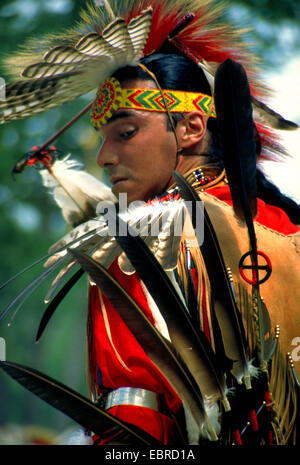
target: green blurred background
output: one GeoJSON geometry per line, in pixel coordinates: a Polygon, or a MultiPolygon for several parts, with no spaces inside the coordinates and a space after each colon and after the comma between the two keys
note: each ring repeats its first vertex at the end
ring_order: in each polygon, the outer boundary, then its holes
{"type": "MultiPolygon", "coordinates": [[[[41,145],[89,102],[88,97],[81,97],[75,101],[37,116],[0,126],[0,207],[1,211],[0,246],[0,284],[48,252],[48,247],[59,239],[68,229],[51,197],[41,185],[40,177],[36,170],[28,168],[13,179],[11,173],[14,163],[34,145],[41,145]]],[[[86,322],[87,292],[86,281],[83,277],[56,312],[39,343],[35,344],[35,337],[39,322],[45,308],[43,299],[50,281],[45,282],[26,302],[8,327],[13,311],[0,322],[0,336],[6,340],[6,359],[36,368],[87,396],[87,389],[85,380],[86,322]]],[[[262,57],[266,69],[271,70],[279,67],[300,51],[300,37],[298,33],[300,20],[300,4],[298,0],[230,0],[228,16],[243,27],[251,26],[255,29],[249,35],[249,39],[255,42],[255,52],[262,57]],[[281,32],[286,31],[284,41],[281,32]]],[[[22,43],[31,36],[38,38],[49,32],[59,32],[74,24],[79,19],[79,10],[87,3],[82,0],[0,0],[0,24],[1,58],[17,50],[22,43]]],[[[49,428],[58,433],[71,426],[77,426],[65,416],[28,392],[4,373],[0,373],[0,428],[9,425],[39,425],[49,428]]],[[[94,161],[99,144],[99,137],[89,124],[89,114],[85,116],[55,142],[60,150],[83,163],[88,171],[102,179],[102,173],[94,161]]],[[[0,312],[21,289],[42,270],[42,265],[38,265],[24,274],[0,291],[0,312]]],[[[9,81],[0,62],[0,76],[9,81]]]]}

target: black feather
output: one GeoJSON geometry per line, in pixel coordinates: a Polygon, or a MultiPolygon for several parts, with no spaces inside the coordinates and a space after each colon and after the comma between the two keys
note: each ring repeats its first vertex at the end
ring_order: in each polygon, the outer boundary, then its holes
{"type": "Polygon", "coordinates": [[[4,370],[7,374],[28,390],[46,402],[71,418],[83,427],[88,429],[100,436],[107,430],[114,428],[125,430],[131,436],[133,436],[136,442],[142,445],[158,445],[158,441],[147,433],[140,429],[134,426],[121,421],[96,405],[88,399],[75,391],[38,371],[16,363],[0,361],[0,368],[4,370]]]}
{"type": "Polygon", "coordinates": [[[224,165],[228,179],[235,213],[246,222],[250,242],[251,254],[254,264],[254,274],[253,294],[257,300],[259,327],[259,336],[261,345],[260,354],[261,363],[264,368],[270,353],[270,323],[266,307],[260,299],[259,290],[259,272],[258,267],[257,244],[253,219],[257,213],[257,186],[256,153],[250,89],[246,73],[241,65],[227,58],[218,68],[215,78],[215,92],[214,96],[217,116],[217,121],[220,133],[223,150],[224,165]],[[268,337],[265,342],[266,334],[268,337]]]}
{"type": "Polygon", "coordinates": [[[36,342],[38,342],[42,335],[50,319],[54,313],[58,306],[67,294],[79,280],[83,274],[83,271],[80,269],[73,275],[56,295],[47,307],[41,319],[36,337],[36,342]]]}
{"type": "MultiPolygon", "coordinates": [[[[256,216],[257,208],[256,165],[256,149],[254,137],[254,125],[252,115],[252,110],[250,90],[247,76],[242,66],[228,58],[219,67],[216,73],[215,80],[215,91],[214,95],[217,117],[217,122],[221,138],[224,165],[228,179],[235,213],[246,222],[252,236],[253,225],[252,218],[256,216]]],[[[255,233],[251,240],[255,242],[255,233]]]]}

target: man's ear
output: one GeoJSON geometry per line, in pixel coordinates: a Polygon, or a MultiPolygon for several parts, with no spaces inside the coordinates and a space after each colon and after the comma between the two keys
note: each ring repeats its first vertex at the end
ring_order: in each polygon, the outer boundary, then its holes
{"type": "Polygon", "coordinates": [[[178,122],[176,127],[177,133],[179,139],[180,147],[183,149],[188,149],[193,147],[201,142],[204,137],[206,130],[207,119],[201,112],[197,111],[193,111],[185,115],[183,119],[178,122]]]}

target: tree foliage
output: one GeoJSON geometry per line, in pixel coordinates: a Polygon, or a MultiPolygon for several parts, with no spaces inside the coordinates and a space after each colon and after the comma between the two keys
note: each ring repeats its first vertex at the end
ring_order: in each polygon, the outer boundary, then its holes
{"type": "Polygon", "coordinates": [[[244,6],[256,15],[262,18],[266,21],[273,23],[275,25],[277,25],[284,21],[290,21],[299,24],[300,20],[300,5],[298,0],[286,0],[283,2],[280,0],[233,0],[231,3],[244,6]]]}

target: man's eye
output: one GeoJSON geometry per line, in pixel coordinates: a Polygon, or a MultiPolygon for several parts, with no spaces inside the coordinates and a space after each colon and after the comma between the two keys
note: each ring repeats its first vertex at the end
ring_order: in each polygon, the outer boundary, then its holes
{"type": "Polygon", "coordinates": [[[136,129],[130,129],[132,130],[123,131],[120,133],[120,137],[123,139],[128,139],[132,137],[136,132],[136,129]]]}

